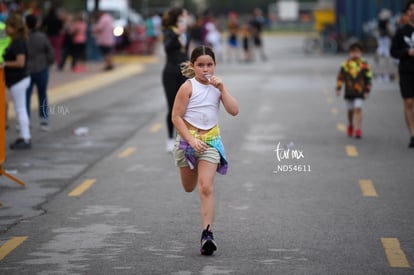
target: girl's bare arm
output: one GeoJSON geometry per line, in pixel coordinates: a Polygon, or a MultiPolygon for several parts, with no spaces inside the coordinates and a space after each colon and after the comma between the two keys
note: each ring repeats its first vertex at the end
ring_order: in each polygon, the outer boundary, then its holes
{"type": "Polygon", "coordinates": [[[221,100],[223,104],[224,107],[228,113],[234,116],[238,114],[239,110],[238,103],[236,99],[232,96],[219,77],[213,76],[210,81],[213,86],[220,90],[221,94],[221,100]]]}

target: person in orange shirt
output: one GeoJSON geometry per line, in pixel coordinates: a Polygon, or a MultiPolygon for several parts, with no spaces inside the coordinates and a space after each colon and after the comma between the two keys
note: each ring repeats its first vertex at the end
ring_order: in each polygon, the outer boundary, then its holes
{"type": "Polygon", "coordinates": [[[72,36],[72,47],[73,52],[72,57],[73,55],[72,64],[72,71],[76,73],[83,72],[85,71],[84,61],[85,59],[86,40],[87,26],[83,12],[79,12],[79,13],[75,15],[75,20],[72,26],[71,32],[72,36]]]}

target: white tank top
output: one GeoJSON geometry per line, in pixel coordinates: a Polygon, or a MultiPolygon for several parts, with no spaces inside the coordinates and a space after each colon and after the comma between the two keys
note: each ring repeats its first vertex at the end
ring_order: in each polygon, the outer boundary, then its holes
{"type": "Polygon", "coordinates": [[[193,77],[190,81],[192,85],[192,93],[183,119],[195,127],[202,130],[207,130],[213,128],[218,122],[218,116],[220,101],[221,94],[218,89],[211,85],[205,85],[199,82],[193,77]]]}

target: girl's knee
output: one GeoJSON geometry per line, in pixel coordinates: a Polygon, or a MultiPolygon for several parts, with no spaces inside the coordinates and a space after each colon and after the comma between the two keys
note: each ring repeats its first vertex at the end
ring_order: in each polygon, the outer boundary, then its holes
{"type": "Polygon", "coordinates": [[[181,181],[183,188],[185,192],[192,192],[195,188],[197,184],[197,173],[187,167],[184,167],[180,168],[181,181]]]}
{"type": "Polygon", "coordinates": [[[199,183],[199,191],[201,195],[206,197],[212,195],[213,191],[213,183],[211,182],[206,182],[201,180],[199,183]]]}
{"type": "Polygon", "coordinates": [[[189,193],[193,192],[196,186],[196,183],[186,183],[182,182],[183,188],[185,192],[189,193]]]}

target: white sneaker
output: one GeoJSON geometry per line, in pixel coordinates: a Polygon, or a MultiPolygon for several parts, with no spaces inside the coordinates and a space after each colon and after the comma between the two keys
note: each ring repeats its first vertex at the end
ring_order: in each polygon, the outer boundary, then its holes
{"type": "Polygon", "coordinates": [[[166,151],[170,153],[171,152],[173,151],[175,143],[175,140],[173,139],[168,139],[166,145],[166,151]]]}

